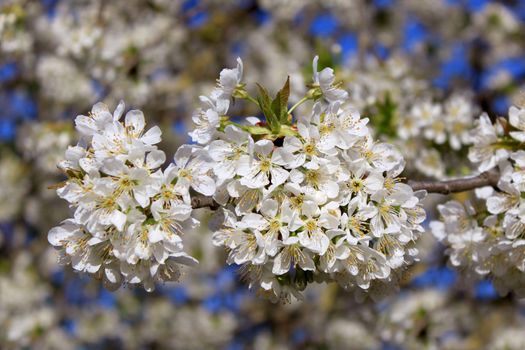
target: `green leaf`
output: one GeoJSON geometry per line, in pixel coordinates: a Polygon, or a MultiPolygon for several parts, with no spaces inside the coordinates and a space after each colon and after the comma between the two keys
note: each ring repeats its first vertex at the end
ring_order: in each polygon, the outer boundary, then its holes
{"type": "Polygon", "coordinates": [[[269,126],[273,134],[279,134],[282,126],[292,124],[288,117],[288,102],[290,94],[290,87],[289,76],[284,85],[273,100],[270,97],[266,89],[258,84],[259,92],[258,102],[269,126]]]}
{"type": "Polygon", "coordinates": [[[270,133],[270,130],[262,126],[254,125],[252,126],[246,126],[245,129],[252,135],[265,135],[270,133]]]}
{"type": "Polygon", "coordinates": [[[266,89],[261,85],[257,83],[256,84],[259,90],[260,98],[264,100],[266,104],[270,104],[271,99],[266,89]]]}
{"type": "Polygon", "coordinates": [[[291,121],[288,120],[288,101],[290,93],[289,76],[282,89],[278,92],[276,96],[272,102],[272,109],[280,124],[283,125],[289,125],[291,121]]]}
{"type": "Polygon", "coordinates": [[[271,104],[271,107],[274,114],[279,122],[280,124],[281,122],[281,105],[280,101],[281,97],[280,98],[281,92],[279,91],[274,99],[271,104]]]}
{"type": "Polygon", "coordinates": [[[288,114],[288,102],[290,94],[290,80],[289,75],[283,87],[279,92],[276,97],[276,100],[280,101],[279,102],[280,110],[279,117],[281,124],[286,125],[290,125],[291,123],[291,118],[289,121],[288,114]]]}
{"type": "Polygon", "coordinates": [[[258,98],[258,101],[263,113],[270,128],[273,133],[278,133],[280,130],[280,125],[279,116],[276,115],[272,107],[272,101],[269,96],[265,88],[258,84],[257,84],[260,94],[258,98]]]}

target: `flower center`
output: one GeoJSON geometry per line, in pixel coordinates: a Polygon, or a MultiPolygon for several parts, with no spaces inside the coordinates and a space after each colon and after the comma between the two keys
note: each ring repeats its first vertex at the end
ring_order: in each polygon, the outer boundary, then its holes
{"type": "Polygon", "coordinates": [[[300,194],[300,195],[293,197],[290,198],[290,201],[293,207],[296,208],[300,208],[302,205],[304,201],[304,195],[300,194]]]}
{"type": "Polygon", "coordinates": [[[316,230],[317,228],[317,220],[313,219],[309,219],[305,224],[305,227],[307,231],[312,232],[316,230]]]}
{"type": "Polygon", "coordinates": [[[317,151],[315,145],[313,143],[309,143],[305,145],[304,148],[305,153],[309,156],[313,156],[317,154],[317,151]]]}
{"type": "Polygon", "coordinates": [[[320,173],[316,170],[308,170],[306,173],[306,182],[313,186],[318,186],[320,181],[320,173]]]}
{"type": "Polygon", "coordinates": [[[363,187],[363,183],[361,179],[353,179],[350,184],[350,189],[353,191],[351,192],[358,193],[363,187]]]}
{"type": "Polygon", "coordinates": [[[271,161],[268,159],[264,159],[260,161],[260,170],[263,172],[268,172],[270,170],[271,166],[271,161]]]}
{"type": "Polygon", "coordinates": [[[183,178],[185,178],[191,180],[192,178],[191,174],[188,170],[184,169],[181,169],[179,172],[179,176],[183,178]]]}
{"type": "Polygon", "coordinates": [[[228,160],[238,160],[244,152],[243,148],[239,146],[233,146],[232,150],[228,156],[225,158],[228,160]]]}
{"type": "Polygon", "coordinates": [[[335,125],[331,123],[327,124],[324,124],[319,127],[319,131],[321,135],[323,135],[327,134],[331,132],[335,129],[335,125]]]}
{"type": "Polygon", "coordinates": [[[271,221],[269,226],[270,230],[270,231],[275,232],[279,230],[281,226],[280,222],[276,219],[275,219],[271,221]]]}
{"type": "Polygon", "coordinates": [[[348,221],[348,225],[351,229],[354,232],[361,236],[364,236],[366,230],[365,223],[361,221],[357,218],[355,216],[351,216],[348,221]]]}
{"type": "Polygon", "coordinates": [[[115,209],[116,207],[116,201],[114,197],[112,196],[104,198],[104,200],[100,203],[100,207],[104,209],[111,210],[115,209]]]}

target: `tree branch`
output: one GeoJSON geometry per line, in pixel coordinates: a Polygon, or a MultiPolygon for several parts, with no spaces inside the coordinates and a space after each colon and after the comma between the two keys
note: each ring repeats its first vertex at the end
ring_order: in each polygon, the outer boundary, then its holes
{"type": "Polygon", "coordinates": [[[191,200],[191,204],[193,209],[205,208],[209,208],[213,210],[219,209],[220,205],[216,202],[215,202],[213,198],[204,196],[202,195],[195,195],[197,196],[193,196],[191,200]]]}
{"type": "MultiPolygon", "coordinates": [[[[467,191],[486,186],[496,187],[500,177],[498,170],[490,170],[492,171],[485,172],[473,177],[461,178],[452,180],[440,181],[417,181],[409,180],[407,183],[414,191],[425,190],[430,193],[449,194],[467,191]]],[[[191,200],[192,209],[207,208],[215,210],[221,207],[213,198],[200,195],[194,195],[191,200]]]]}
{"type": "Polygon", "coordinates": [[[482,173],[477,176],[444,181],[408,181],[407,184],[411,186],[414,191],[421,190],[425,190],[430,193],[448,194],[466,191],[486,186],[496,187],[500,177],[499,171],[494,170],[482,173]]]}

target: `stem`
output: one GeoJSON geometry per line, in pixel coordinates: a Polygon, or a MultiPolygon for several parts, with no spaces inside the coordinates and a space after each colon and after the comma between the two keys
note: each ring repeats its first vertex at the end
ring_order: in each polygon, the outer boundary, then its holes
{"type": "Polygon", "coordinates": [[[421,190],[425,190],[430,193],[434,193],[447,194],[467,191],[486,186],[496,187],[500,177],[499,171],[491,170],[472,177],[441,181],[408,181],[408,185],[410,185],[414,191],[421,190]]]}
{"type": "Polygon", "coordinates": [[[499,141],[494,144],[495,146],[499,146],[501,149],[516,150],[521,149],[522,147],[522,143],[513,139],[507,138],[509,139],[503,139],[499,141]]]}
{"type": "Polygon", "coordinates": [[[246,125],[242,125],[231,121],[229,120],[222,122],[221,125],[222,126],[233,125],[249,133],[250,133],[250,131],[247,127],[246,125]]]}
{"type": "Polygon", "coordinates": [[[244,98],[249,101],[255,104],[260,108],[259,102],[256,99],[249,95],[246,95],[244,98]]]}
{"type": "Polygon", "coordinates": [[[309,101],[309,97],[306,96],[304,97],[291,107],[289,111],[288,110],[288,114],[290,114],[299,106],[303,103],[307,101],[308,99],[309,101]]]}

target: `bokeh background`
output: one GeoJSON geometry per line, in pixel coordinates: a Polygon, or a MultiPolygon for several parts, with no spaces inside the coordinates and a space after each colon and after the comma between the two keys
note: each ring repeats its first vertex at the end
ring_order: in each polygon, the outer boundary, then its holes
{"type": "MultiPolygon", "coordinates": [[[[311,80],[311,58],[319,54],[321,67],[331,66],[351,96],[350,101],[370,122],[377,137],[396,143],[407,159],[406,176],[413,178],[439,178],[470,173],[463,136],[483,110],[493,119],[504,114],[511,103],[523,103],[522,91],[525,78],[525,1],[451,0],[111,0],[0,0],[0,348],[5,349],[492,349],[525,349],[524,304],[511,294],[499,295],[490,280],[480,281],[447,267],[444,248],[427,232],[419,243],[422,260],[405,272],[401,290],[384,291],[382,299],[358,301],[336,285],[315,285],[306,292],[306,301],[276,306],[250,292],[238,277],[236,266],[226,266],[224,252],[212,246],[207,226],[185,237],[192,255],[202,261],[198,267],[187,271],[179,283],[161,285],[152,293],[128,287],[108,293],[99,282],[57,265],[57,255],[47,241],[47,231],[69,215],[67,205],[56,197],[51,186],[63,180],[56,166],[68,145],[76,143],[73,121],[77,114],[86,114],[95,102],[104,101],[113,109],[121,98],[130,107],[144,110],[149,125],[159,124],[164,132],[161,147],[169,155],[188,140],[192,112],[201,94],[209,94],[221,69],[234,66],[236,57],[243,57],[247,83],[261,82],[275,92],[290,74],[293,90],[299,94],[311,80]],[[418,106],[429,100],[443,108],[443,119],[425,126],[414,126],[418,106]],[[465,116],[460,124],[449,127],[446,120],[460,109],[465,116]]],[[[234,108],[238,116],[255,113],[241,103],[234,108]]],[[[442,196],[428,198],[428,209],[447,199],[442,196]]]]}

